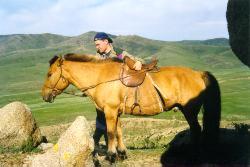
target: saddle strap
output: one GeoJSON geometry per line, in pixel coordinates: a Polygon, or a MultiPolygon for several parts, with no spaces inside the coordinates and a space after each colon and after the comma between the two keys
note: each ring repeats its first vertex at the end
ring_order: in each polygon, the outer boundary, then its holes
{"type": "Polygon", "coordinates": [[[126,107],[128,96],[128,89],[130,88],[126,87],[126,94],[125,94],[123,103],[124,105],[122,111],[121,115],[122,114],[125,114],[126,107]]]}
{"type": "Polygon", "coordinates": [[[138,85],[135,89],[135,99],[134,103],[131,107],[131,113],[133,113],[134,109],[138,106],[139,107],[139,111],[141,114],[141,109],[138,98],[139,94],[139,87],[138,85]]]}

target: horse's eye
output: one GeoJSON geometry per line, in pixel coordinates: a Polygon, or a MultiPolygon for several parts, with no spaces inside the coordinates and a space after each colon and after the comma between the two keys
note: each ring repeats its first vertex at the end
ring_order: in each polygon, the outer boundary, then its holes
{"type": "Polygon", "coordinates": [[[48,72],[47,77],[51,77],[51,75],[53,74],[49,73],[48,72]]]}

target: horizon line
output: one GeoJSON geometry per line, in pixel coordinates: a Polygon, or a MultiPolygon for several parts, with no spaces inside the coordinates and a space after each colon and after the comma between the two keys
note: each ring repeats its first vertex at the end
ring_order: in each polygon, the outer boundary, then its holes
{"type": "MultiPolygon", "coordinates": [[[[121,36],[125,36],[123,37],[130,36],[135,36],[151,40],[157,41],[170,42],[187,41],[203,41],[217,39],[225,39],[229,40],[229,38],[225,37],[218,37],[202,39],[190,39],[174,40],[166,40],[154,39],[139,35],[135,34],[125,35],[115,35],[110,33],[106,33],[112,36],[118,37],[121,36]]],[[[52,33],[48,32],[38,33],[21,33],[5,34],[0,34],[0,36],[5,36],[22,35],[43,35],[47,34],[60,36],[65,37],[70,37],[68,38],[72,37],[71,38],[80,36],[86,34],[91,33],[95,33],[99,31],[88,31],[83,33],[82,33],[78,35],[67,35],[52,33]]]]}

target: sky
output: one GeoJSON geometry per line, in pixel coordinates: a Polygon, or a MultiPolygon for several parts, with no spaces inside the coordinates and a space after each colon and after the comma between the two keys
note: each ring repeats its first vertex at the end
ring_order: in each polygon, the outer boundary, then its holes
{"type": "Polygon", "coordinates": [[[50,33],[68,36],[76,36],[91,31],[106,32],[115,35],[138,35],[152,39],[169,41],[190,40],[201,40],[224,37],[228,38],[226,15],[227,0],[0,0],[0,35],[15,34],[31,34],[50,33]]]}

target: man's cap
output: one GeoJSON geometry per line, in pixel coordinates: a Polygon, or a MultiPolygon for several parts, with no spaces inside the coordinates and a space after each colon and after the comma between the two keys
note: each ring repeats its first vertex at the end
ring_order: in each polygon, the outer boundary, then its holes
{"type": "Polygon", "coordinates": [[[114,42],[113,41],[105,32],[98,32],[94,37],[94,41],[98,40],[102,40],[107,39],[109,42],[110,43],[114,42]]]}

